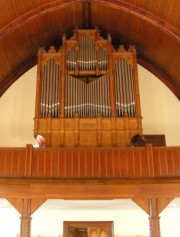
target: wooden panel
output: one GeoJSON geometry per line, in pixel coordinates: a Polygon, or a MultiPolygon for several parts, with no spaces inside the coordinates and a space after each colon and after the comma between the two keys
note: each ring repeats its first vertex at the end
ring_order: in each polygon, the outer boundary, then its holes
{"type": "Polygon", "coordinates": [[[138,125],[138,122],[136,118],[131,118],[127,121],[129,122],[128,126],[129,124],[129,129],[137,129],[138,125]]]}
{"type": "Polygon", "coordinates": [[[82,146],[97,146],[97,132],[95,131],[80,131],[79,134],[79,145],[82,146]]]}
{"type": "Polygon", "coordinates": [[[116,142],[117,146],[125,146],[126,144],[126,138],[125,131],[117,131],[116,134],[116,140],[117,138],[116,142]]]}
{"type": "Polygon", "coordinates": [[[136,148],[68,148],[36,148],[32,149],[2,148],[0,150],[0,177],[56,177],[77,178],[75,177],[84,178],[93,178],[97,177],[104,178],[122,178],[126,177],[130,178],[145,177],[176,177],[180,176],[180,147],[151,147],[151,149],[146,147],[136,148]],[[152,157],[152,163],[148,161],[149,157],[152,157]],[[152,148],[152,155],[151,153],[152,148]]]}
{"type": "Polygon", "coordinates": [[[75,145],[74,142],[74,132],[72,131],[66,131],[64,134],[64,145],[67,146],[74,146],[75,145]]]}
{"type": "Polygon", "coordinates": [[[87,177],[92,177],[93,175],[93,151],[91,150],[87,150],[86,153],[86,165],[88,168],[86,173],[87,175],[87,177]]]}
{"type": "Polygon", "coordinates": [[[26,150],[22,148],[6,148],[4,149],[0,149],[0,176],[11,177],[17,177],[15,176],[23,177],[25,173],[26,161],[26,150]]]}
{"type": "Polygon", "coordinates": [[[111,146],[112,144],[112,132],[110,131],[103,131],[102,134],[102,142],[103,146],[107,146],[105,145],[109,146],[107,145],[111,146]]]}
{"type": "Polygon", "coordinates": [[[56,131],[60,130],[60,120],[58,119],[53,119],[52,122],[51,126],[52,132],[53,130],[56,131]]]}
{"type": "Polygon", "coordinates": [[[87,170],[88,168],[86,162],[86,151],[84,150],[80,150],[79,155],[79,161],[78,166],[79,164],[79,176],[82,177],[86,177],[87,175],[87,170]]]}
{"type": "Polygon", "coordinates": [[[180,175],[180,158],[179,149],[177,148],[165,148],[161,147],[163,148],[158,147],[160,148],[153,148],[154,168],[156,176],[167,176],[172,175],[177,176],[175,175],[180,175]]]}
{"type": "Polygon", "coordinates": [[[121,130],[125,129],[125,120],[122,118],[117,118],[116,121],[116,129],[118,130],[119,129],[123,129],[121,130]]]}
{"type": "Polygon", "coordinates": [[[47,119],[39,119],[38,122],[38,129],[41,131],[46,130],[47,126],[47,119]]]}
{"type": "Polygon", "coordinates": [[[57,130],[56,132],[52,132],[51,135],[51,145],[52,143],[54,147],[60,147],[60,134],[57,130]]]}
{"type": "Polygon", "coordinates": [[[108,119],[102,119],[102,124],[101,125],[103,130],[108,130],[112,129],[112,121],[108,119]]]}
{"type": "Polygon", "coordinates": [[[146,138],[146,143],[154,144],[152,145],[154,146],[166,146],[165,135],[150,135],[144,134],[145,140],[146,138]]]}
{"type": "Polygon", "coordinates": [[[79,128],[80,130],[84,130],[88,131],[89,130],[93,130],[97,129],[97,120],[93,118],[89,118],[91,119],[80,119],[79,122],[79,128]]]}
{"type": "Polygon", "coordinates": [[[65,131],[66,129],[67,131],[70,130],[70,131],[75,129],[74,123],[74,119],[65,119],[64,122],[65,131]]]}

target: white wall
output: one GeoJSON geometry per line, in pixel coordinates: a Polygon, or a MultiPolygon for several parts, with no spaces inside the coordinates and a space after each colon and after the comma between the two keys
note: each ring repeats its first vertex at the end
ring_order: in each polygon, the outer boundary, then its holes
{"type": "Polygon", "coordinates": [[[143,68],[144,67],[138,66],[139,78],[140,97],[141,105],[141,109],[143,120],[142,119],[143,129],[143,134],[166,134],[166,146],[180,146],[180,102],[170,90],[159,80],[152,74],[143,68]]]}
{"type": "MultiPolygon", "coordinates": [[[[1,133],[0,140],[0,147],[7,146],[24,146],[27,144],[33,144],[35,141],[33,134],[35,103],[36,73],[37,67],[34,67],[26,73],[13,84],[4,94],[0,99],[0,115],[1,113],[0,128],[1,133]]],[[[166,86],[153,75],[140,66],[138,66],[139,76],[139,83],[141,103],[141,110],[143,118],[143,126],[144,134],[166,134],[166,142],[167,146],[180,146],[180,103],[179,101],[166,86]]]]}
{"type": "MultiPolygon", "coordinates": [[[[58,237],[63,235],[63,221],[114,221],[114,233],[115,237],[130,236],[149,236],[149,222],[148,215],[131,200],[128,199],[95,201],[80,201],[66,200],[68,201],[58,200],[47,200],[40,208],[36,210],[32,216],[31,227],[31,236],[54,236],[58,237]]],[[[180,227],[179,223],[180,217],[180,198],[176,198],[164,209],[160,215],[160,225],[161,237],[180,237],[180,227]]],[[[0,236],[5,237],[16,237],[16,235],[20,233],[20,215],[11,205],[7,200],[0,198],[0,236]]]]}
{"type": "Polygon", "coordinates": [[[133,210],[94,210],[68,210],[70,211],[61,210],[53,211],[53,210],[38,212],[33,215],[32,226],[32,235],[38,235],[36,234],[51,236],[57,236],[63,233],[63,221],[74,221],[72,220],[79,221],[114,221],[114,234],[121,236],[134,236],[141,233],[141,236],[149,236],[149,228],[148,217],[146,213],[144,213],[140,208],[133,210]],[[43,219],[43,223],[39,221],[43,219]],[[133,217],[133,222],[132,220],[133,217]]]}
{"type": "Polygon", "coordinates": [[[0,123],[0,129],[1,133],[0,140],[0,147],[6,146],[11,147],[19,147],[17,146],[23,147],[27,145],[25,144],[30,144],[34,143],[33,130],[33,121],[35,110],[35,101],[36,79],[36,72],[37,68],[35,67],[26,73],[13,84],[3,95],[0,99],[0,112],[1,116],[0,123]]]}

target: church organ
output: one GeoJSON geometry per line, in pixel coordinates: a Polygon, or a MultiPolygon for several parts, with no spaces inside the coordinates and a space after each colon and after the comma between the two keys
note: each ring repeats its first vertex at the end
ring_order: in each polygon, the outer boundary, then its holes
{"type": "Polygon", "coordinates": [[[142,130],[138,82],[136,56],[136,52],[134,47],[131,45],[127,51],[122,45],[117,50],[112,46],[110,34],[106,39],[101,37],[98,29],[88,30],[83,30],[75,29],[72,37],[67,40],[65,34],[62,39],[62,45],[58,51],[52,45],[48,51],[40,47],[38,54],[37,90],[36,95],[36,108],[34,122],[34,136],[41,135],[46,139],[46,146],[54,147],[67,146],[128,146],[133,136],[137,134],[142,134],[142,130]]]}

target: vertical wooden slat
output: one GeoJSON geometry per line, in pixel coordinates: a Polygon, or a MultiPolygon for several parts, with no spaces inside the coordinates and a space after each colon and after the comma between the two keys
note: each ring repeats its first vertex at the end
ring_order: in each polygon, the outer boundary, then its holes
{"type": "Polygon", "coordinates": [[[161,154],[159,158],[161,171],[161,176],[167,176],[168,175],[167,166],[167,162],[166,151],[163,147],[160,151],[160,155],[161,154]]]}
{"type": "Polygon", "coordinates": [[[107,176],[112,177],[116,176],[115,175],[115,171],[114,168],[115,170],[114,158],[113,154],[111,150],[112,149],[108,149],[106,152],[107,166],[107,176]]]}
{"type": "Polygon", "coordinates": [[[67,177],[71,177],[73,175],[72,170],[73,165],[72,160],[72,150],[70,149],[69,148],[66,152],[66,165],[65,169],[66,173],[65,176],[67,177]]]}
{"type": "MultiPolygon", "coordinates": [[[[12,154],[13,154],[11,166],[11,175],[16,177],[20,176],[19,171],[19,163],[20,151],[18,150],[14,150],[12,154]]],[[[22,162],[23,164],[23,159],[22,162]]]]}
{"type": "Polygon", "coordinates": [[[93,155],[92,150],[89,150],[89,148],[86,152],[86,161],[87,171],[86,176],[88,177],[92,177],[93,176],[93,172],[92,167],[93,169],[92,157],[92,153],[93,155]]]}
{"type": "Polygon", "coordinates": [[[147,150],[147,159],[148,171],[148,175],[150,176],[154,176],[155,173],[154,172],[155,165],[154,164],[154,160],[155,160],[153,156],[153,153],[152,144],[147,144],[146,148],[147,150]]]}
{"type": "Polygon", "coordinates": [[[24,176],[26,176],[30,177],[32,173],[32,164],[33,150],[33,146],[30,144],[26,146],[26,152],[25,165],[24,172],[24,176]]]}
{"type": "Polygon", "coordinates": [[[79,156],[79,166],[80,164],[79,169],[79,173],[80,177],[84,177],[85,175],[85,150],[84,149],[80,149],[79,156]]]}
{"type": "MultiPolygon", "coordinates": [[[[120,153],[119,156],[120,166],[121,170],[120,168],[121,173],[121,177],[126,177],[127,175],[127,163],[126,154],[126,150],[124,149],[120,149],[119,152],[120,153]]],[[[116,167],[116,164],[115,165],[116,167]]]]}
{"type": "Polygon", "coordinates": [[[132,149],[127,149],[126,153],[127,167],[127,173],[128,177],[133,177],[134,175],[134,161],[133,156],[134,158],[133,154],[134,156],[133,152],[134,153],[132,149]]]}
{"type": "Polygon", "coordinates": [[[5,172],[5,155],[6,151],[4,149],[0,149],[0,177],[3,177],[5,172]]]}
{"type": "Polygon", "coordinates": [[[58,149],[54,149],[56,150],[53,150],[52,154],[51,165],[51,175],[54,177],[58,177],[59,175],[59,154],[58,149]]]}
{"type": "Polygon", "coordinates": [[[46,154],[46,149],[39,149],[39,152],[37,162],[37,171],[36,176],[41,177],[43,177],[45,174],[45,170],[46,154]]]}
{"type": "Polygon", "coordinates": [[[99,176],[104,177],[106,177],[107,172],[106,171],[106,158],[105,160],[106,156],[105,151],[103,150],[99,150],[99,176]]]}
{"type": "Polygon", "coordinates": [[[73,177],[78,177],[78,150],[74,150],[73,153],[73,177]]]}
{"type": "MultiPolygon", "coordinates": [[[[154,147],[153,158],[154,170],[154,174],[155,176],[159,176],[160,174],[159,160],[160,152],[158,148],[158,150],[155,148],[154,147]]],[[[150,170],[150,167],[149,168],[150,170]]]]}
{"type": "Polygon", "coordinates": [[[58,154],[59,158],[59,163],[58,161],[59,165],[58,170],[59,171],[58,176],[60,177],[64,177],[65,175],[65,151],[63,150],[59,150],[58,154]]]}
{"type": "Polygon", "coordinates": [[[133,153],[134,161],[134,175],[138,177],[139,175],[141,178],[142,174],[142,165],[141,161],[142,163],[141,157],[141,153],[139,149],[135,150],[134,151],[134,155],[133,153]]]}
{"type": "Polygon", "coordinates": [[[11,176],[11,170],[12,156],[12,149],[8,149],[7,151],[6,149],[5,158],[5,165],[4,169],[5,173],[5,176],[11,176]]]}
{"type": "Polygon", "coordinates": [[[168,175],[173,175],[175,173],[175,169],[173,159],[173,153],[171,149],[167,149],[166,154],[167,152],[167,157],[168,171],[168,175]]]}
{"type": "Polygon", "coordinates": [[[96,149],[94,149],[93,152],[92,160],[93,164],[93,177],[98,177],[99,175],[99,163],[98,154],[98,150],[96,149]]]}
{"type": "Polygon", "coordinates": [[[180,174],[180,151],[178,152],[177,148],[171,148],[172,150],[173,155],[174,159],[174,169],[175,167],[174,171],[176,176],[179,176],[180,174]]]}
{"type": "Polygon", "coordinates": [[[44,176],[47,177],[51,177],[53,176],[52,171],[52,159],[54,162],[53,155],[53,150],[47,149],[46,154],[46,159],[44,165],[44,176]]]}
{"type": "Polygon", "coordinates": [[[122,150],[113,150],[112,153],[113,158],[114,162],[114,176],[117,177],[121,177],[122,175],[122,162],[121,162],[123,158],[122,155],[123,157],[122,152],[122,150]]]}
{"type": "Polygon", "coordinates": [[[142,178],[144,176],[145,177],[149,176],[149,170],[147,156],[147,151],[144,147],[144,149],[141,149],[141,167],[142,173],[141,171],[142,174],[142,178]]]}

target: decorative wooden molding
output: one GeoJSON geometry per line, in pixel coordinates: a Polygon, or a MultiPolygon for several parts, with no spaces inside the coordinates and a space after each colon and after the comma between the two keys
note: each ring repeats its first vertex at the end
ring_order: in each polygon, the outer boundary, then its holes
{"type": "Polygon", "coordinates": [[[7,198],[7,199],[18,212],[22,215],[23,215],[23,209],[25,204],[26,206],[26,200],[28,199],[30,203],[29,205],[28,203],[29,209],[29,213],[30,217],[43,203],[47,200],[43,198],[32,199],[26,198],[7,198]]]}
{"type": "Polygon", "coordinates": [[[132,202],[133,201],[142,209],[149,215],[149,206],[148,199],[146,198],[132,198],[132,202]]]}
{"type": "MultiPolygon", "coordinates": [[[[132,198],[133,201],[141,208],[149,215],[150,214],[149,205],[149,199],[143,198],[132,198]]],[[[158,215],[162,212],[173,199],[174,198],[158,198],[156,199],[157,203],[157,211],[158,215]]]]}

